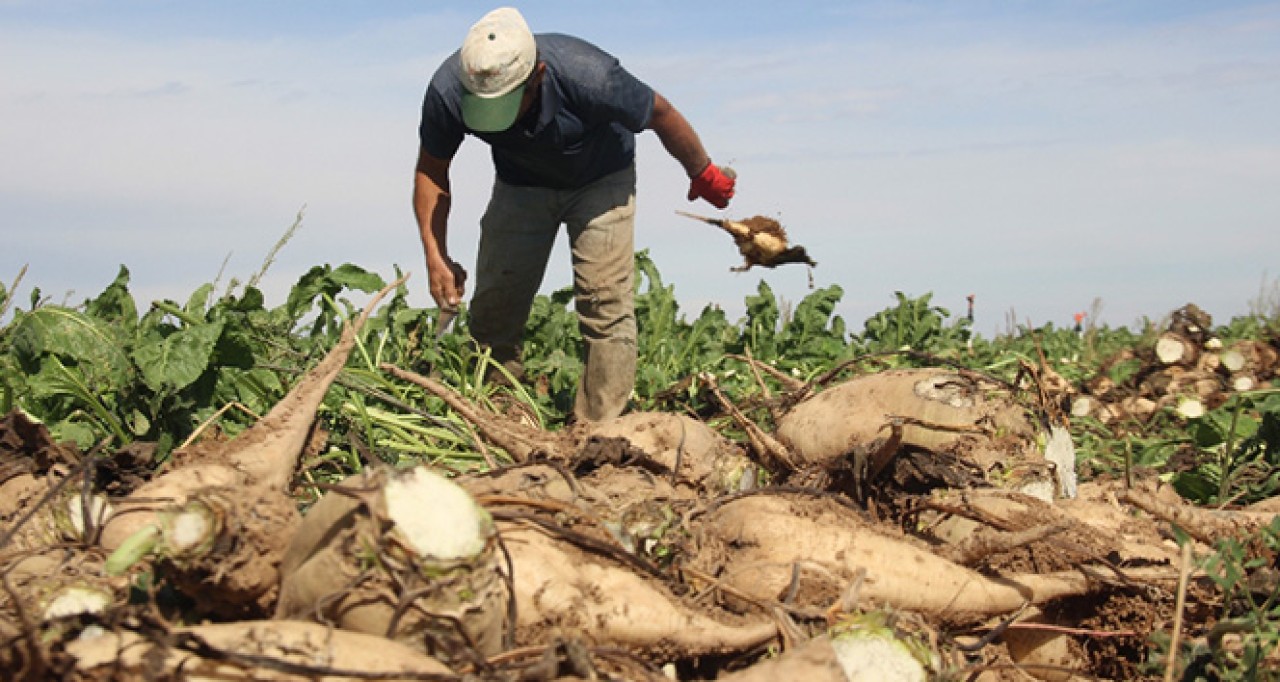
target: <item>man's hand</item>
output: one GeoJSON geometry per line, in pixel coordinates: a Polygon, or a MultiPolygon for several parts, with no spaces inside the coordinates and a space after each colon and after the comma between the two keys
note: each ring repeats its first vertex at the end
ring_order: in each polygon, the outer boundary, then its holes
{"type": "Polygon", "coordinates": [[[435,267],[429,267],[429,282],[430,294],[440,309],[455,309],[460,305],[465,294],[465,284],[467,276],[466,270],[451,259],[435,267]]]}
{"type": "Polygon", "coordinates": [[[726,208],[733,195],[736,182],[735,178],[723,171],[713,163],[708,163],[705,169],[699,174],[691,179],[691,183],[688,195],[688,200],[693,201],[698,198],[704,199],[720,210],[726,208]]]}

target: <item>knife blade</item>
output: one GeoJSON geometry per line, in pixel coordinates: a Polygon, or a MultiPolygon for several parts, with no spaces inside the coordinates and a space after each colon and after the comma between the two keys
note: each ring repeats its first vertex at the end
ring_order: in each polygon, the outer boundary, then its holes
{"type": "Polygon", "coordinates": [[[459,308],[455,306],[453,307],[441,307],[438,314],[435,333],[435,339],[437,343],[441,337],[447,333],[458,314],[459,308]]]}

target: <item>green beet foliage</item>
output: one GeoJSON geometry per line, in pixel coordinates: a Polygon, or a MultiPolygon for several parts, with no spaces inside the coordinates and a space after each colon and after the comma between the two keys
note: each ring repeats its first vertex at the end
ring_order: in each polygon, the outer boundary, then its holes
{"type": "MultiPolygon", "coordinates": [[[[162,455],[210,421],[232,436],[277,403],[293,382],[334,344],[344,324],[387,279],[358,265],[315,265],[300,276],[281,305],[269,308],[258,288],[233,284],[219,295],[214,284],[204,284],[181,303],[169,299],[140,305],[130,293],[127,267],[98,295],[73,306],[47,304],[36,289],[24,310],[11,290],[0,291],[0,304],[12,314],[0,331],[0,408],[19,407],[45,422],[56,436],[88,448],[102,441],[108,451],[134,441],[156,442],[162,455]]],[[[712,372],[727,396],[767,427],[766,392],[774,396],[784,387],[771,375],[752,373],[739,357],[751,356],[802,382],[843,366],[849,374],[893,367],[948,363],[1013,380],[1025,365],[1038,366],[1042,358],[1070,382],[1081,382],[1104,370],[1119,384],[1131,379],[1135,362],[1103,364],[1121,350],[1150,342],[1158,326],[1148,320],[1139,331],[1092,325],[1084,331],[1019,323],[989,338],[976,332],[969,318],[955,318],[928,293],[916,297],[895,291],[888,305],[853,331],[837,311],[844,292],[837,284],[815,289],[798,302],[780,300],[764,278],[744,300],[744,316],[734,321],[715,304],[688,316],[646,250],[636,254],[636,314],[639,333],[635,409],[681,410],[710,415],[719,413],[696,377],[712,372]]],[[[330,449],[317,464],[331,476],[345,475],[372,461],[426,460],[471,467],[482,452],[470,430],[438,399],[386,376],[377,366],[387,362],[439,378],[476,403],[506,412],[517,402],[545,428],[558,429],[566,419],[581,370],[581,344],[571,288],[536,297],[528,323],[523,361],[530,382],[512,389],[486,379],[496,368],[468,339],[466,306],[450,331],[437,338],[437,310],[410,307],[404,285],[369,319],[346,369],[328,395],[320,415],[330,434],[330,449]]],[[[1203,424],[1235,423],[1233,436],[1213,445],[1203,435],[1210,427],[1161,415],[1119,440],[1099,424],[1080,419],[1072,424],[1081,457],[1099,470],[1166,465],[1174,455],[1193,447],[1205,466],[1176,475],[1180,491],[1200,501],[1262,496],[1277,486],[1255,470],[1274,465],[1274,440],[1267,437],[1277,407],[1274,398],[1242,397],[1203,417],[1203,424]]],[[[1254,314],[1218,329],[1224,340],[1272,333],[1277,321],[1254,314]]]]}

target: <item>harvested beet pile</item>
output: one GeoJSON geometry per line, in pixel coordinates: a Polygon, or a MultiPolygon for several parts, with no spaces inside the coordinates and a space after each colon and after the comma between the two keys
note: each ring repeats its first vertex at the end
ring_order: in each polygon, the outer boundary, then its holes
{"type": "Polygon", "coordinates": [[[1108,359],[1096,376],[1083,384],[1071,401],[1071,414],[1077,417],[1090,416],[1110,425],[1132,419],[1144,423],[1163,408],[1174,408],[1182,417],[1197,417],[1222,405],[1231,394],[1262,388],[1277,375],[1278,353],[1273,345],[1259,340],[1243,339],[1226,346],[1211,334],[1212,318],[1192,303],[1173,312],[1170,323],[1151,347],[1123,351],[1108,359]]]}
{"type": "MultiPolygon", "coordinates": [[[[123,494],[120,477],[101,481],[90,456],[52,444],[43,429],[14,412],[0,424],[6,459],[0,479],[0,670],[14,680],[199,679],[698,680],[1134,679],[1150,672],[1153,632],[1168,632],[1183,601],[1180,637],[1203,637],[1214,621],[1212,581],[1187,557],[1218,538],[1237,537],[1247,546],[1273,515],[1265,510],[1211,513],[1193,509],[1156,480],[1078,482],[1072,440],[1045,386],[1017,387],[976,372],[944,368],[887,370],[825,386],[803,385],[777,400],[774,423],[757,425],[719,393],[712,375],[697,380],[722,401],[724,425],[743,435],[744,444],[687,415],[642,412],[553,434],[487,410],[434,380],[394,366],[383,371],[444,399],[490,445],[516,464],[453,477],[427,467],[367,470],[333,486],[300,516],[291,485],[320,397],[343,365],[360,318],[341,342],[260,425],[232,440],[192,445],[167,468],[123,494]],[[1190,538],[1180,550],[1171,522],[1190,538]]],[[[1196,396],[1210,405],[1245,376],[1265,382],[1276,365],[1273,349],[1244,346],[1207,352],[1202,322],[1188,309],[1144,370],[1113,386],[1096,379],[1074,393],[1098,401],[1089,413],[1196,396]]]]}

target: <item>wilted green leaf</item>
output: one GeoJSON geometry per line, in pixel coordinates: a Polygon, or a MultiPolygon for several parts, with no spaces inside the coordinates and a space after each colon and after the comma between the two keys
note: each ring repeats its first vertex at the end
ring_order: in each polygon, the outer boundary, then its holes
{"type": "Polygon", "coordinates": [[[767,361],[776,358],[778,342],[776,337],[780,315],[779,305],[773,291],[763,279],[758,286],[758,295],[745,297],[746,315],[743,344],[751,348],[757,358],[767,361]]]}
{"type": "Polygon", "coordinates": [[[83,370],[84,366],[66,366],[57,355],[50,354],[42,359],[38,371],[28,377],[27,385],[32,398],[65,397],[78,409],[90,414],[99,421],[103,435],[109,433],[117,437],[120,443],[128,443],[129,439],[115,411],[116,406],[111,400],[112,394],[100,391],[92,386],[83,370]]]}
{"type": "Polygon", "coordinates": [[[1218,493],[1222,473],[1220,468],[1213,464],[1204,464],[1198,469],[1192,471],[1180,472],[1174,476],[1172,483],[1176,491],[1183,497],[1196,502],[1205,503],[1215,498],[1218,493]]]}
{"type": "Polygon", "coordinates": [[[335,297],[344,289],[351,289],[366,292],[374,292],[385,286],[384,280],[378,275],[351,264],[344,264],[335,269],[326,264],[314,267],[301,277],[296,285],[291,289],[286,303],[291,319],[298,320],[309,311],[317,297],[324,295],[335,297]]]}
{"type": "Polygon", "coordinates": [[[129,417],[128,422],[128,426],[134,436],[143,436],[151,429],[151,420],[144,414],[135,408],[129,417]]]}
{"type": "Polygon", "coordinates": [[[843,289],[837,285],[832,285],[814,292],[805,297],[797,307],[790,326],[794,332],[798,332],[806,334],[815,334],[825,331],[837,305],[843,296],[843,289]]]}
{"type": "Polygon", "coordinates": [[[1188,430],[1196,446],[1202,449],[1211,449],[1219,446],[1226,442],[1228,422],[1224,421],[1221,414],[1216,412],[1210,412],[1201,417],[1191,420],[1188,425],[1188,430]]]}
{"type": "Polygon", "coordinates": [[[375,292],[386,286],[385,280],[379,275],[352,264],[348,263],[340,266],[332,271],[331,276],[332,280],[349,289],[362,291],[368,293],[375,292]]]}
{"type": "Polygon", "coordinates": [[[180,390],[197,380],[206,370],[224,326],[222,322],[187,327],[172,333],[160,340],[142,344],[134,350],[133,357],[142,374],[143,381],[152,391],[180,390]]]}
{"type": "Polygon", "coordinates": [[[895,350],[901,348],[909,348],[922,351],[930,351],[946,339],[944,322],[950,313],[945,308],[930,305],[932,294],[927,293],[918,298],[911,298],[899,291],[895,293],[897,306],[886,309],[866,320],[862,339],[873,350],[895,350]]]}
{"type": "Polygon", "coordinates": [[[99,386],[99,390],[115,389],[122,385],[130,367],[129,361],[123,350],[121,340],[110,324],[77,311],[59,306],[45,306],[18,315],[11,329],[11,342],[15,356],[27,371],[35,371],[45,357],[53,355],[73,364],[81,365],[89,383],[98,384],[104,379],[108,386],[99,386]]]}
{"type": "Polygon", "coordinates": [[[245,369],[253,368],[259,345],[251,335],[241,330],[227,327],[217,342],[215,360],[217,365],[245,369]]]}
{"type": "Polygon", "coordinates": [[[225,307],[226,309],[244,313],[255,312],[264,310],[264,297],[261,291],[254,287],[246,287],[240,297],[229,296],[225,297],[219,301],[218,306],[225,307]]]}
{"type": "Polygon", "coordinates": [[[121,265],[116,278],[104,291],[95,298],[85,302],[85,313],[89,316],[100,320],[123,323],[130,327],[136,324],[138,316],[135,301],[128,290],[128,284],[130,280],[130,273],[127,267],[121,265]]]}
{"type": "Polygon", "coordinates": [[[63,420],[46,426],[54,440],[61,442],[73,441],[80,450],[87,450],[93,447],[99,438],[93,427],[82,422],[70,420],[63,420]]]}
{"type": "Polygon", "coordinates": [[[204,317],[210,296],[213,290],[213,285],[210,283],[206,283],[193,292],[183,310],[187,313],[195,316],[204,317]]]}

